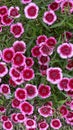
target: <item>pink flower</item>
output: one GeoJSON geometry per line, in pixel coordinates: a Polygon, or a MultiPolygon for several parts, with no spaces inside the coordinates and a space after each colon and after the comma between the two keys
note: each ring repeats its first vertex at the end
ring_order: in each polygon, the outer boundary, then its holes
{"type": "Polygon", "coordinates": [[[39,129],[42,130],[47,130],[49,127],[48,123],[45,121],[40,121],[42,122],[38,123],[39,129]]]}
{"type": "Polygon", "coordinates": [[[68,111],[65,105],[62,105],[60,108],[60,112],[64,118],[65,116],[66,118],[66,116],[68,113],[68,111]]]}
{"type": "Polygon", "coordinates": [[[12,101],[12,107],[15,108],[19,108],[20,104],[20,101],[18,99],[14,98],[12,101]]]}
{"type": "Polygon", "coordinates": [[[0,92],[4,95],[5,95],[5,96],[10,94],[10,88],[8,84],[1,84],[0,88],[0,92]]]}
{"type": "Polygon", "coordinates": [[[22,23],[17,22],[16,24],[12,24],[10,28],[10,32],[14,35],[15,38],[19,38],[24,32],[24,29],[22,23]]]}
{"type": "Polygon", "coordinates": [[[34,70],[29,68],[25,68],[22,72],[22,76],[25,81],[29,81],[33,79],[35,75],[34,74],[34,70]]]}
{"type": "Polygon", "coordinates": [[[69,43],[63,43],[63,44],[58,46],[57,51],[57,52],[60,56],[60,57],[64,59],[71,58],[73,55],[73,44],[69,43]]]}
{"type": "Polygon", "coordinates": [[[2,16],[8,13],[8,9],[7,6],[0,6],[0,15],[2,16]]]}
{"type": "Polygon", "coordinates": [[[66,69],[71,70],[69,71],[73,70],[73,59],[68,59],[67,62],[66,69]]]}
{"type": "Polygon", "coordinates": [[[38,49],[40,49],[39,46],[34,46],[31,51],[33,57],[39,57],[41,54],[40,50],[38,49]]]}
{"type": "Polygon", "coordinates": [[[8,130],[13,130],[13,125],[11,121],[10,120],[6,120],[8,121],[3,122],[3,129],[8,130]]]}
{"type": "Polygon", "coordinates": [[[2,60],[6,62],[7,63],[13,62],[12,61],[13,57],[15,52],[14,51],[12,47],[10,48],[5,48],[2,53],[2,60]]]}
{"type": "Polygon", "coordinates": [[[68,84],[69,87],[72,92],[73,90],[73,78],[70,78],[68,84]]]}
{"type": "Polygon", "coordinates": [[[13,66],[20,67],[18,66],[23,66],[25,63],[25,56],[20,52],[16,52],[13,58],[13,59],[12,63],[13,61],[13,66]]]}
{"type": "Polygon", "coordinates": [[[67,93],[68,96],[73,97],[73,90],[69,90],[67,93]]]}
{"type": "Polygon", "coordinates": [[[7,121],[8,120],[8,116],[4,115],[2,115],[0,121],[1,119],[1,122],[7,121]]]}
{"type": "Polygon", "coordinates": [[[26,57],[25,62],[27,67],[29,67],[29,68],[33,66],[34,65],[34,61],[32,57],[26,57]]]}
{"type": "Polygon", "coordinates": [[[21,78],[21,76],[19,72],[16,68],[12,67],[11,67],[9,71],[9,74],[10,76],[13,80],[14,81],[21,78]]]}
{"type": "Polygon", "coordinates": [[[16,87],[16,85],[15,81],[11,78],[9,79],[9,83],[12,87],[16,87]]]}
{"type": "Polygon", "coordinates": [[[15,41],[13,44],[13,48],[15,52],[20,52],[25,53],[26,49],[26,45],[24,41],[15,41]]]}
{"type": "Polygon", "coordinates": [[[52,55],[53,51],[53,48],[44,43],[42,43],[40,47],[40,51],[43,56],[45,56],[52,55]]]}
{"type": "Polygon", "coordinates": [[[46,118],[46,117],[51,116],[53,115],[53,111],[51,107],[49,106],[43,106],[39,108],[38,111],[40,115],[46,118]]]}
{"type": "Polygon", "coordinates": [[[39,8],[38,7],[35,3],[31,3],[27,5],[24,9],[24,11],[26,18],[31,19],[36,19],[38,15],[39,8]]]}
{"type": "Polygon", "coordinates": [[[35,98],[38,94],[37,86],[31,84],[27,84],[26,83],[25,88],[27,92],[27,98],[30,99],[31,99],[35,98]]]}
{"type": "Polygon", "coordinates": [[[0,113],[5,113],[6,110],[4,106],[0,106],[0,113]]]}
{"type": "Polygon", "coordinates": [[[65,9],[69,7],[70,8],[67,10],[71,10],[73,6],[73,1],[71,0],[64,0],[62,1],[60,7],[61,5],[61,11],[64,12],[65,12],[65,9]]]}
{"type": "Polygon", "coordinates": [[[33,128],[37,128],[36,121],[30,118],[26,118],[25,122],[24,123],[24,124],[28,130],[30,127],[32,129],[33,128]]]}
{"type": "Polygon", "coordinates": [[[43,22],[49,25],[52,25],[57,19],[57,17],[55,13],[53,12],[55,11],[49,10],[51,11],[46,11],[44,14],[43,18],[43,22]]]}
{"type": "Polygon", "coordinates": [[[62,126],[61,121],[58,119],[52,119],[50,123],[50,125],[53,129],[57,129],[57,130],[61,128],[62,126]]]}
{"type": "Polygon", "coordinates": [[[20,101],[25,101],[27,98],[27,94],[25,89],[21,88],[17,88],[15,92],[15,98],[19,100],[20,101]]]}
{"type": "Polygon", "coordinates": [[[57,42],[56,38],[51,36],[52,37],[47,38],[46,43],[49,47],[56,47],[54,46],[58,43],[57,42]]]}
{"type": "Polygon", "coordinates": [[[22,75],[21,77],[16,79],[15,81],[16,85],[20,85],[25,82],[24,81],[22,78],[22,75]]]}
{"type": "Polygon", "coordinates": [[[47,71],[48,65],[40,65],[40,72],[42,76],[45,76],[47,71]]]}
{"type": "Polygon", "coordinates": [[[20,10],[19,7],[16,6],[16,7],[11,6],[8,11],[8,15],[13,18],[19,18],[20,16],[19,12],[18,11],[20,10]]]}
{"type": "Polygon", "coordinates": [[[14,113],[12,114],[11,115],[11,119],[13,123],[18,123],[18,119],[17,121],[16,116],[18,114],[14,113]]]}
{"type": "Polygon", "coordinates": [[[47,80],[53,84],[55,84],[59,83],[62,78],[62,70],[58,67],[53,67],[55,68],[51,67],[48,69],[47,70],[47,80]]]}
{"type": "Polygon", "coordinates": [[[42,55],[38,57],[38,62],[40,65],[44,65],[48,64],[50,60],[49,56],[44,56],[42,55]]]}
{"type": "Polygon", "coordinates": [[[63,34],[63,39],[65,36],[67,42],[68,41],[72,38],[72,33],[67,31],[66,30],[63,34]]]}
{"type": "Polygon", "coordinates": [[[20,113],[18,113],[16,114],[16,118],[18,122],[19,123],[23,123],[25,121],[25,117],[24,114],[20,113]]]}
{"type": "Polygon", "coordinates": [[[51,94],[50,88],[51,90],[50,86],[42,84],[40,84],[38,88],[38,93],[39,97],[44,98],[42,99],[48,98],[51,94]]]}
{"type": "Polygon", "coordinates": [[[55,0],[55,2],[60,3],[65,0],[55,0]]]}
{"type": "Polygon", "coordinates": [[[20,111],[24,114],[30,115],[33,114],[34,108],[30,103],[25,101],[26,102],[22,102],[20,105],[20,111]]]}
{"type": "Polygon", "coordinates": [[[54,1],[53,3],[52,1],[52,3],[48,5],[48,9],[55,11],[59,9],[59,3],[58,3],[54,1]]]}
{"type": "Polygon", "coordinates": [[[4,26],[10,26],[12,24],[13,20],[13,19],[8,16],[8,14],[7,14],[3,16],[1,21],[4,26]]]}
{"type": "Polygon", "coordinates": [[[4,77],[8,72],[8,69],[5,63],[4,62],[0,62],[0,77],[4,77]]]}
{"type": "Polygon", "coordinates": [[[45,42],[47,40],[47,36],[45,35],[41,35],[37,37],[36,44],[39,45],[43,42],[45,42]]]}
{"type": "Polygon", "coordinates": [[[31,2],[33,0],[21,0],[22,4],[27,4],[31,2]]]}
{"type": "Polygon", "coordinates": [[[60,90],[69,91],[70,89],[68,86],[69,79],[67,78],[62,78],[58,84],[57,86],[59,89],[60,90]]]}

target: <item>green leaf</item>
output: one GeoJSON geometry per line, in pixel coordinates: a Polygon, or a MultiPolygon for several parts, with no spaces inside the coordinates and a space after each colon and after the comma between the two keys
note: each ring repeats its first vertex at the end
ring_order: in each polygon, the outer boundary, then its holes
{"type": "Polygon", "coordinates": [[[63,20],[62,21],[57,23],[57,24],[52,25],[50,28],[54,28],[59,27],[63,25],[65,21],[65,19],[63,20]]]}

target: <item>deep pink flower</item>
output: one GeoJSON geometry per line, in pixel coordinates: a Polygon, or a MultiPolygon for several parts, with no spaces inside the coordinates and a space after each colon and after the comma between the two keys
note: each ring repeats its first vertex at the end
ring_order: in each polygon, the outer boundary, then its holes
{"type": "Polygon", "coordinates": [[[39,8],[38,7],[35,3],[31,3],[27,5],[24,9],[24,11],[26,18],[31,19],[36,19],[38,15],[39,8]]]}
{"type": "Polygon", "coordinates": [[[69,111],[66,117],[68,119],[66,120],[70,120],[73,119],[73,112],[69,111]]]}
{"type": "Polygon", "coordinates": [[[64,40],[69,41],[72,37],[72,33],[67,31],[66,30],[63,34],[63,39],[65,36],[66,39],[64,40]]]}
{"type": "Polygon", "coordinates": [[[68,96],[73,97],[73,90],[69,90],[67,93],[68,96]]]}
{"type": "Polygon", "coordinates": [[[56,84],[59,83],[62,78],[62,72],[61,68],[57,67],[52,68],[54,67],[49,67],[51,68],[47,69],[47,80],[51,82],[52,84],[56,84]]]}
{"type": "Polygon", "coordinates": [[[39,129],[42,130],[47,130],[49,127],[48,123],[45,121],[40,121],[42,122],[38,123],[39,129]]]}
{"type": "Polygon", "coordinates": [[[22,23],[17,22],[16,24],[12,24],[10,28],[10,32],[14,35],[15,38],[19,38],[24,32],[24,28],[22,24],[22,23]]]}
{"type": "Polygon", "coordinates": [[[30,99],[31,99],[35,98],[38,94],[37,86],[31,84],[27,84],[26,83],[25,88],[27,92],[27,98],[30,99]]]}
{"type": "Polygon", "coordinates": [[[31,51],[33,57],[39,57],[41,54],[40,50],[38,49],[40,49],[39,46],[34,46],[31,51]]]}
{"type": "Polygon", "coordinates": [[[29,68],[25,68],[22,72],[22,76],[25,81],[29,81],[33,79],[35,75],[34,74],[34,70],[29,68]]]}
{"type": "Polygon", "coordinates": [[[14,98],[12,101],[12,107],[15,108],[19,108],[20,104],[20,101],[18,99],[14,98]]]}
{"type": "Polygon", "coordinates": [[[12,67],[11,67],[9,71],[9,74],[10,76],[13,80],[14,81],[21,78],[21,76],[19,72],[16,68],[12,67]]]}
{"type": "Polygon", "coordinates": [[[37,127],[36,122],[36,121],[30,118],[26,118],[25,123],[24,121],[24,125],[25,125],[27,129],[32,128],[36,128],[37,127]]]}
{"type": "Polygon", "coordinates": [[[16,52],[13,58],[13,62],[12,60],[13,63],[14,64],[12,65],[17,67],[25,65],[25,56],[20,52],[16,52]]]}
{"type": "Polygon", "coordinates": [[[4,77],[8,72],[8,69],[5,63],[4,62],[0,62],[0,77],[4,77]]]}
{"type": "Polygon", "coordinates": [[[73,44],[69,43],[64,43],[60,45],[59,45],[57,49],[57,53],[59,54],[61,58],[65,59],[70,58],[73,56],[73,44]]]}
{"type": "Polygon", "coordinates": [[[22,77],[18,78],[15,80],[16,85],[22,85],[20,84],[24,83],[24,81],[22,77]]]}
{"type": "Polygon", "coordinates": [[[56,47],[54,46],[58,43],[57,42],[56,38],[51,36],[52,37],[47,38],[46,43],[49,47],[56,47]]]}
{"type": "Polygon", "coordinates": [[[18,123],[18,119],[17,121],[16,116],[18,114],[14,113],[12,114],[11,115],[11,121],[14,123],[18,123]]]}
{"type": "Polygon", "coordinates": [[[27,98],[27,94],[25,89],[21,88],[17,88],[15,92],[15,98],[19,100],[20,101],[25,101],[27,98]]]}
{"type": "Polygon", "coordinates": [[[11,87],[16,87],[17,86],[15,82],[11,77],[9,80],[9,85],[13,86],[11,87]]]}
{"type": "Polygon", "coordinates": [[[19,123],[23,123],[25,121],[25,117],[24,114],[20,113],[18,113],[16,114],[16,118],[18,122],[19,123]]]}
{"type": "Polygon", "coordinates": [[[25,62],[27,67],[29,67],[29,68],[33,66],[34,65],[34,61],[32,57],[26,57],[25,62]]]}
{"type": "Polygon", "coordinates": [[[53,3],[52,1],[52,3],[48,5],[48,9],[55,11],[59,9],[59,3],[58,3],[54,1],[53,3]]]}
{"type": "Polygon", "coordinates": [[[69,79],[70,78],[62,78],[58,84],[57,86],[59,89],[60,90],[69,91],[70,89],[68,85],[69,79]]]}
{"type": "Polygon", "coordinates": [[[4,95],[5,95],[5,96],[10,94],[10,88],[8,84],[1,84],[0,88],[0,92],[4,95]]]}
{"type": "Polygon", "coordinates": [[[52,116],[53,115],[53,111],[51,107],[49,106],[43,106],[39,108],[38,111],[41,116],[45,117],[52,116]]]}
{"type": "Polygon", "coordinates": [[[65,105],[62,105],[60,108],[60,112],[64,118],[65,116],[66,118],[66,116],[68,113],[68,111],[65,105]]]}
{"type": "Polygon", "coordinates": [[[2,115],[0,120],[3,122],[8,120],[8,116],[4,115],[2,115]]]}
{"type": "Polygon", "coordinates": [[[26,49],[26,45],[24,41],[15,41],[13,44],[14,51],[16,52],[20,52],[25,53],[26,49]]]}
{"type": "Polygon", "coordinates": [[[64,12],[65,12],[65,9],[68,8],[68,10],[71,10],[73,6],[73,1],[71,0],[64,0],[62,1],[60,7],[61,5],[61,11],[64,12]]]}
{"type": "Polygon", "coordinates": [[[13,48],[12,47],[10,48],[5,48],[2,53],[2,60],[6,62],[7,63],[13,62],[12,61],[14,54],[15,53],[13,48]]]}
{"type": "Polygon", "coordinates": [[[11,121],[10,120],[6,120],[8,121],[3,122],[3,129],[8,130],[13,130],[13,125],[11,121]]]}
{"type": "Polygon", "coordinates": [[[5,113],[6,110],[4,106],[0,106],[0,113],[5,113]]]}
{"type": "Polygon", "coordinates": [[[25,101],[26,102],[22,102],[20,105],[20,111],[24,114],[30,115],[33,114],[34,108],[30,103],[25,101]]]}
{"type": "Polygon", "coordinates": [[[45,35],[41,35],[37,37],[36,44],[39,45],[43,42],[45,42],[47,40],[47,36],[45,35]]]}
{"type": "Polygon", "coordinates": [[[7,6],[0,6],[0,15],[2,16],[8,13],[8,9],[7,6]]]}
{"type": "Polygon", "coordinates": [[[47,70],[48,66],[49,65],[40,65],[40,72],[42,75],[42,76],[46,75],[47,70]]]}
{"type": "Polygon", "coordinates": [[[55,13],[53,12],[55,11],[49,10],[51,11],[46,11],[44,14],[43,18],[43,22],[44,22],[49,25],[52,25],[57,19],[57,17],[55,13]]]}
{"type": "Polygon", "coordinates": [[[12,18],[7,15],[9,14],[7,14],[3,16],[1,21],[4,26],[10,26],[12,24],[13,20],[12,18]]]}
{"type": "Polygon", "coordinates": [[[44,65],[48,64],[50,60],[49,56],[44,56],[42,55],[38,57],[38,62],[40,65],[44,65]]]}
{"type": "Polygon", "coordinates": [[[50,123],[50,125],[53,129],[57,129],[57,130],[61,128],[62,126],[61,121],[58,119],[52,119],[50,123]]]}
{"type": "Polygon", "coordinates": [[[73,110],[73,99],[70,103],[70,109],[73,110]]]}
{"type": "Polygon", "coordinates": [[[53,51],[53,48],[44,43],[42,43],[40,49],[41,54],[44,56],[52,55],[53,51]]]}
{"type": "Polygon", "coordinates": [[[72,92],[73,90],[73,78],[70,78],[68,84],[69,87],[72,92]]]}
{"type": "Polygon", "coordinates": [[[8,11],[8,15],[13,18],[19,18],[20,16],[19,12],[20,8],[17,6],[15,7],[11,6],[8,11]]]}
{"type": "Polygon", "coordinates": [[[22,4],[27,4],[31,2],[33,0],[21,0],[22,4]]]}
{"type": "Polygon", "coordinates": [[[71,70],[69,71],[73,70],[73,59],[68,59],[67,62],[66,69],[71,70]]]}
{"type": "Polygon", "coordinates": [[[38,93],[39,97],[44,98],[42,99],[48,98],[51,94],[51,90],[49,89],[51,89],[49,85],[40,84],[38,88],[38,93]]]}

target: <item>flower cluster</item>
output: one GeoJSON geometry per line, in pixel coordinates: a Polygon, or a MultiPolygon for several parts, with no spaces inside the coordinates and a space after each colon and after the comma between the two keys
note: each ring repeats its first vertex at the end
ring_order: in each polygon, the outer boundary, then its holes
{"type": "MultiPolygon", "coordinates": [[[[9,9],[8,7],[4,5],[5,6],[0,6],[0,32],[2,32],[2,28],[8,26],[10,29],[10,33],[15,37],[12,37],[18,39],[13,42],[11,47],[7,47],[2,50],[0,50],[0,99],[1,97],[0,104],[0,124],[2,125],[2,129],[7,130],[13,130],[16,125],[21,124],[27,130],[37,130],[37,128],[40,130],[48,130],[50,127],[56,130],[59,130],[62,126],[62,120],[64,119],[66,123],[72,126],[73,126],[73,78],[70,74],[73,70],[73,45],[72,41],[73,35],[72,33],[68,31],[63,31],[65,32],[61,35],[62,37],[62,42],[58,43],[57,37],[52,35],[48,36],[44,33],[37,36],[35,41],[35,45],[33,45],[31,49],[31,53],[28,57],[27,54],[27,50],[28,46],[25,41],[17,38],[21,38],[21,37],[25,30],[22,22],[15,22],[17,18],[21,16],[20,12],[20,8],[17,6],[11,6],[9,9]],[[64,100],[60,101],[56,97],[57,95],[61,96],[62,100],[64,96],[64,100]],[[57,55],[58,61],[61,61],[61,64],[57,63],[57,59],[54,58],[55,55],[57,55]],[[65,64],[63,68],[62,64],[65,64]],[[56,102],[56,106],[55,108],[55,104],[56,102]],[[66,65],[64,62],[65,61],[66,65]],[[36,64],[37,61],[37,66],[36,64]]],[[[43,22],[47,24],[48,25],[52,25],[58,19],[56,13],[57,11],[61,9],[61,13],[68,11],[69,13],[73,13],[73,1],[71,0],[53,0],[55,1],[47,5],[48,11],[45,11],[42,17],[43,22]]],[[[23,4],[25,18],[31,20],[38,19],[39,13],[39,6],[31,0],[20,0],[21,4],[23,4]]]]}

